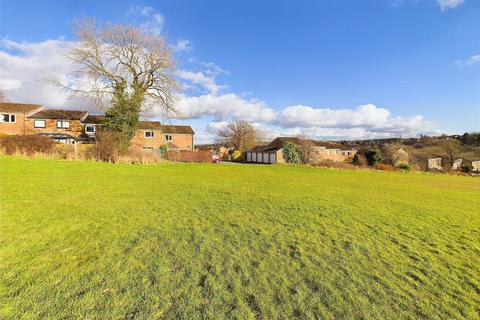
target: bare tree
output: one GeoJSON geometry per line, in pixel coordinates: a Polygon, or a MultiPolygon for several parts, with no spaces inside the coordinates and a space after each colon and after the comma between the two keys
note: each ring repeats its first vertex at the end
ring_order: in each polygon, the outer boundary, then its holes
{"type": "Polygon", "coordinates": [[[111,127],[118,131],[128,131],[127,135],[131,138],[138,120],[140,112],[145,111],[149,106],[158,105],[167,113],[174,112],[176,91],[179,87],[173,75],[174,71],[174,64],[168,45],[163,37],[148,32],[139,27],[128,25],[107,23],[99,26],[94,19],[83,19],[76,22],[74,26],[74,30],[77,40],[67,53],[67,57],[75,67],[72,81],[64,87],[74,94],[79,94],[93,98],[99,108],[107,109],[106,118],[112,120],[111,127]]]}
{"type": "Polygon", "coordinates": [[[230,123],[225,127],[217,131],[218,138],[216,142],[227,147],[232,147],[239,150],[243,152],[244,151],[251,148],[257,144],[261,139],[261,132],[255,128],[252,124],[246,121],[237,121],[230,123]]]}

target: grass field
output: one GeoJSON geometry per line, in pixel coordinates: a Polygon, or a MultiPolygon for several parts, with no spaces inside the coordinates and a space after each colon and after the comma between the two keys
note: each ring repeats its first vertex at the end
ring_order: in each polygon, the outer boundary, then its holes
{"type": "Polygon", "coordinates": [[[339,319],[480,319],[480,179],[447,175],[335,170],[286,166],[185,164],[135,165],[115,165],[102,163],[20,159],[0,157],[0,319],[186,319],[257,318],[280,319],[304,318],[339,319]]]}

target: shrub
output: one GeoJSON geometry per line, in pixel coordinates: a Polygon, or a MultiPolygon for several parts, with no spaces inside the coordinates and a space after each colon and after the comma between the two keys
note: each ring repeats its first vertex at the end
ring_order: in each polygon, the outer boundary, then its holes
{"type": "Polygon", "coordinates": [[[365,156],[368,164],[372,166],[382,161],[383,159],[381,152],[379,149],[369,149],[365,151],[365,156]]]}
{"type": "Polygon", "coordinates": [[[162,144],[164,145],[161,145],[159,149],[160,149],[160,153],[163,158],[166,159],[167,159],[168,147],[166,144],[162,144]]]}
{"type": "Polygon", "coordinates": [[[129,147],[128,149],[120,154],[118,158],[118,163],[131,163],[148,164],[160,162],[162,161],[162,157],[160,153],[155,152],[152,150],[145,150],[138,147],[129,147]]]}
{"type": "Polygon", "coordinates": [[[364,155],[362,154],[356,153],[354,157],[353,158],[353,163],[358,166],[367,166],[367,161],[364,155]]]}
{"type": "Polygon", "coordinates": [[[396,167],[399,169],[401,169],[407,171],[411,171],[412,168],[410,164],[403,163],[401,164],[400,164],[396,167]]]}
{"type": "Polygon", "coordinates": [[[358,167],[349,163],[337,161],[327,160],[323,160],[325,161],[320,161],[314,164],[313,165],[313,166],[331,168],[341,169],[352,170],[356,170],[359,168],[358,167]]]}
{"type": "Polygon", "coordinates": [[[473,166],[471,164],[467,163],[463,163],[461,166],[461,168],[462,172],[467,173],[471,173],[473,170],[473,166]]]}
{"type": "Polygon", "coordinates": [[[13,135],[9,136],[4,136],[0,137],[0,146],[4,153],[11,155],[18,152],[18,153],[25,154],[30,156],[36,153],[49,154],[53,149],[55,144],[53,140],[49,138],[44,136],[34,135],[13,135]]]}
{"type": "Polygon", "coordinates": [[[212,160],[212,152],[208,151],[182,151],[176,152],[170,151],[168,152],[167,153],[167,158],[172,161],[181,162],[211,162],[212,160]]]}
{"type": "Polygon", "coordinates": [[[119,148],[122,137],[118,133],[113,131],[97,130],[96,135],[95,151],[96,159],[100,161],[111,162],[117,162],[119,156],[120,146],[119,148]]]}
{"type": "Polygon", "coordinates": [[[283,154],[284,158],[287,163],[302,163],[299,148],[294,144],[290,143],[286,143],[283,147],[283,154]]]}
{"type": "Polygon", "coordinates": [[[379,163],[375,165],[375,169],[385,171],[395,171],[395,167],[392,166],[392,165],[381,163],[379,163]]]}

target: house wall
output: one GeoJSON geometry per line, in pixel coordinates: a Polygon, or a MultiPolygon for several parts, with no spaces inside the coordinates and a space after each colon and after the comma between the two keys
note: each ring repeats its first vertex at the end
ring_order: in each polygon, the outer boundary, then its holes
{"type": "Polygon", "coordinates": [[[84,125],[80,120],[73,120],[51,119],[41,119],[25,118],[25,134],[51,133],[57,133],[68,134],[76,137],[83,133],[83,129],[84,125]],[[57,120],[66,121],[70,122],[70,128],[57,128],[57,120]],[[34,128],[34,120],[45,120],[45,128],[34,128]]]}
{"type": "MultiPolygon", "coordinates": [[[[136,134],[131,141],[132,145],[140,147],[148,146],[157,149],[161,146],[168,143],[165,136],[170,133],[165,133],[158,129],[138,129],[136,134]],[[145,131],[154,131],[154,138],[145,138],[145,131]]],[[[185,150],[192,151],[194,146],[193,143],[194,142],[192,134],[169,134],[172,135],[172,140],[171,142],[179,147],[179,150],[185,150]]]]}
{"type": "Polygon", "coordinates": [[[428,159],[428,169],[440,170],[444,168],[442,166],[442,162],[441,158],[431,158],[433,159],[428,159]]]}
{"type": "Polygon", "coordinates": [[[164,135],[160,129],[138,129],[134,137],[131,141],[132,146],[145,147],[152,147],[156,149],[161,148],[159,147],[165,144],[165,142],[164,135]],[[154,133],[154,137],[150,138],[145,138],[145,132],[148,131],[153,131],[154,133]]]}
{"type": "Polygon", "coordinates": [[[13,123],[6,123],[0,122],[0,133],[12,135],[21,135],[25,134],[24,127],[25,114],[22,112],[10,112],[4,111],[6,112],[0,112],[2,114],[14,114],[16,119],[17,120],[13,123]]]}
{"type": "Polygon", "coordinates": [[[480,161],[473,161],[471,162],[473,171],[480,171],[480,161]]]}
{"type": "MultiPolygon", "coordinates": [[[[190,151],[194,149],[194,144],[193,135],[191,134],[171,134],[172,136],[172,143],[178,146],[180,150],[186,150],[190,151]]],[[[166,136],[165,135],[170,133],[163,133],[164,138],[166,136]]]]}
{"type": "Polygon", "coordinates": [[[357,151],[351,150],[329,149],[328,149],[324,147],[314,147],[312,148],[312,152],[311,154],[313,162],[323,161],[327,160],[336,161],[346,161],[353,160],[353,158],[357,151]]]}

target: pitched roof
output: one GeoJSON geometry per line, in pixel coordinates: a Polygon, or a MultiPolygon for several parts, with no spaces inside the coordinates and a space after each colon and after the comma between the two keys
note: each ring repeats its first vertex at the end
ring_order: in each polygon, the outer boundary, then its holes
{"type": "Polygon", "coordinates": [[[26,104],[18,103],[4,102],[0,102],[0,111],[9,112],[24,112],[26,113],[31,112],[43,106],[36,104],[26,104]]]}
{"type": "Polygon", "coordinates": [[[161,128],[162,132],[166,133],[181,134],[194,134],[194,132],[191,126],[177,125],[162,125],[161,128]]]}
{"type": "Polygon", "coordinates": [[[88,114],[88,112],[86,111],[70,110],[50,109],[46,109],[38,112],[34,114],[29,116],[29,118],[44,119],[55,119],[76,120],[80,120],[88,114]]]}
{"type": "Polygon", "coordinates": [[[139,121],[138,124],[138,128],[141,129],[152,129],[161,130],[162,128],[162,126],[160,122],[158,121],[139,121]]]}
{"type": "Polygon", "coordinates": [[[88,115],[83,121],[84,123],[95,124],[101,124],[103,121],[105,117],[104,115],[88,115]]]}

